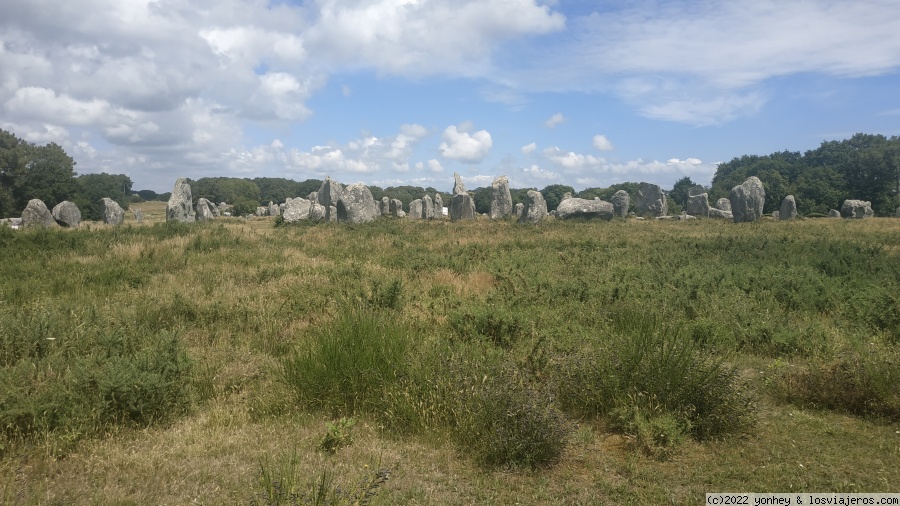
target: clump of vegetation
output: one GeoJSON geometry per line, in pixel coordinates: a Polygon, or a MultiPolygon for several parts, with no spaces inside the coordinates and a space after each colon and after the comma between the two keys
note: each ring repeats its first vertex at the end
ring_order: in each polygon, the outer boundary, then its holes
{"type": "Polygon", "coordinates": [[[320,441],[318,447],[319,449],[328,453],[334,453],[339,449],[348,446],[353,443],[352,429],[356,422],[353,418],[343,417],[338,420],[333,422],[326,422],[326,433],[320,441]]]}
{"type": "Polygon", "coordinates": [[[561,403],[566,410],[578,415],[605,416],[615,414],[621,420],[620,427],[632,427],[643,419],[653,420],[660,414],[674,418],[685,431],[700,441],[745,431],[753,424],[753,406],[746,390],[738,382],[737,371],[716,359],[700,353],[691,340],[683,338],[678,330],[663,325],[655,318],[632,312],[619,315],[612,336],[597,341],[588,349],[569,358],[560,359],[555,366],[556,383],[561,403]],[[650,404],[636,400],[652,400],[650,404]]]}
{"type": "Polygon", "coordinates": [[[343,484],[335,483],[334,473],[326,467],[317,475],[311,479],[303,475],[300,457],[295,450],[284,454],[275,459],[264,458],[259,464],[257,491],[250,499],[250,504],[254,506],[293,506],[310,505],[359,506],[371,504],[379,490],[385,485],[392,472],[388,469],[366,470],[365,475],[355,483],[343,484]]]}
{"type": "Polygon", "coordinates": [[[896,421],[900,419],[900,391],[897,387],[900,382],[900,354],[894,346],[873,344],[859,345],[840,350],[835,357],[809,361],[791,366],[783,362],[776,363],[769,368],[767,380],[770,392],[778,399],[803,406],[821,409],[830,409],[859,415],[881,417],[896,421]]]}

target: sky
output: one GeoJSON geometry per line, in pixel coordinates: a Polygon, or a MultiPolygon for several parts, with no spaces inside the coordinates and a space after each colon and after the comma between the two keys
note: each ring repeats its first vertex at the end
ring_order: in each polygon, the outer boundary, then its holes
{"type": "Polygon", "coordinates": [[[76,160],[76,173],[128,174],[137,190],[171,191],[177,177],[283,177],[299,181],[327,176],[346,184],[357,182],[380,186],[414,185],[450,191],[456,171],[470,189],[489,185],[496,176],[507,175],[513,189],[563,184],[579,189],[643,180],[669,188],[682,176],[709,186],[717,164],[743,155],[815,149],[823,141],[845,139],[858,132],[895,136],[900,129],[900,0],[631,0],[155,0],[5,0],[0,23],[0,127],[36,144],[58,143],[76,160]]]}

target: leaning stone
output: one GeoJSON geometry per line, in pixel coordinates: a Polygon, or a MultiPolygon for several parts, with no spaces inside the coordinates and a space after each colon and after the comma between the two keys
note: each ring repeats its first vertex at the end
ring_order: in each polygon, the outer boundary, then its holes
{"type": "Polygon", "coordinates": [[[191,188],[186,178],[178,178],[171,195],[167,203],[166,216],[166,221],[195,222],[195,216],[192,199],[191,188]]]}
{"type": "Polygon", "coordinates": [[[757,177],[752,176],[739,185],[732,188],[729,198],[733,216],[734,223],[749,222],[759,220],[763,214],[763,208],[765,201],[765,191],[762,182],[757,177]]]}
{"type": "Polygon", "coordinates": [[[462,193],[460,194],[455,194],[452,198],[449,207],[449,216],[452,221],[469,220],[474,220],[476,217],[475,206],[474,201],[471,196],[466,193],[462,193]]]}
{"type": "Polygon", "coordinates": [[[638,215],[663,216],[667,215],[668,209],[666,195],[658,185],[647,183],[640,183],[635,201],[635,211],[638,215]]]}
{"type": "Polygon", "coordinates": [[[197,203],[196,210],[196,217],[197,221],[206,221],[211,220],[216,216],[212,210],[215,206],[205,198],[200,198],[197,203]]]}
{"type": "Polygon", "coordinates": [[[416,199],[411,201],[409,205],[409,212],[407,215],[408,218],[412,220],[418,220],[422,218],[423,214],[423,203],[422,199],[416,199]]]}
{"type": "Polygon", "coordinates": [[[284,211],[282,214],[283,220],[288,223],[294,223],[298,221],[310,219],[310,208],[312,203],[306,199],[298,197],[299,198],[286,198],[284,211]]]}
{"type": "Polygon", "coordinates": [[[626,190],[619,190],[610,198],[614,208],[614,216],[622,218],[627,218],[630,205],[630,197],[626,190]]]}
{"type": "Polygon", "coordinates": [[[686,213],[689,215],[705,218],[709,216],[710,207],[709,205],[707,192],[689,196],[686,205],[686,213]]]}
{"type": "Polygon", "coordinates": [[[560,219],[573,219],[577,218],[611,220],[615,214],[614,204],[600,200],[588,200],[580,198],[568,198],[562,200],[559,204],[556,210],[556,217],[560,219]]]}
{"type": "Polygon", "coordinates": [[[511,214],[513,209],[512,200],[509,188],[509,182],[506,175],[495,178],[492,184],[492,197],[489,217],[493,220],[506,218],[511,214]]]}
{"type": "Polygon", "coordinates": [[[852,200],[845,200],[842,205],[840,213],[842,217],[848,219],[861,219],[870,218],[874,216],[870,201],[852,200]]]}
{"type": "Polygon", "coordinates": [[[51,212],[42,200],[38,199],[31,199],[28,203],[21,216],[23,228],[42,227],[54,227],[58,226],[51,212]]]}
{"type": "Polygon", "coordinates": [[[783,200],[779,210],[778,219],[786,221],[796,219],[798,215],[797,210],[796,203],[795,199],[793,195],[788,195],[783,200]]]}
{"type": "Polygon", "coordinates": [[[719,210],[731,212],[731,204],[729,199],[724,197],[717,200],[715,206],[719,210]]]}
{"type": "Polygon", "coordinates": [[[548,216],[546,202],[543,196],[540,192],[533,190],[529,190],[527,193],[527,198],[524,204],[522,212],[519,221],[521,223],[528,222],[536,224],[548,216]]]}
{"type": "Polygon", "coordinates": [[[81,213],[77,205],[69,201],[64,201],[54,206],[51,214],[56,222],[63,227],[67,227],[74,228],[79,226],[81,219],[81,213]]]}
{"type": "Polygon", "coordinates": [[[336,207],[338,221],[357,224],[371,222],[377,219],[380,214],[377,206],[370,190],[364,183],[356,183],[348,186],[344,189],[336,207]]]}
{"type": "Polygon", "coordinates": [[[104,219],[104,223],[116,226],[121,225],[124,221],[124,211],[120,205],[115,201],[109,198],[101,198],[104,219]]]}

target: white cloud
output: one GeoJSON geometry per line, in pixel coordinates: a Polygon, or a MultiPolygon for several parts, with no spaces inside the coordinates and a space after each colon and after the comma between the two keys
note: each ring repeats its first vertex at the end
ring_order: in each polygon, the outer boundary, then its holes
{"type": "Polygon", "coordinates": [[[526,145],[521,148],[521,152],[526,155],[529,155],[533,153],[537,148],[536,143],[533,142],[527,145],[526,145]]]}
{"type": "Polygon", "coordinates": [[[465,163],[479,163],[488,155],[493,143],[490,133],[485,130],[481,130],[471,134],[467,132],[472,128],[470,125],[463,124],[460,129],[453,125],[447,127],[443,134],[443,141],[438,149],[444,157],[450,159],[458,160],[465,163]]]}
{"type": "Polygon", "coordinates": [[[526,36],[544,34],[564,29],[565,17],[534,0],[433,0],[428,2],[413,0],[376,0],[369,2],[347,2],[335,0],[317,0],[317,23],[305,34],[308,51],[332,65],[373,68],[382,73],[409,75],[445,74],[471,76],[483,74],[490,66],[490,60],[494,49],[500,42],[526,36]]]}
{"type": "Polygon", "coordinates": [[[444,169],[439,161],[435,159],[430,159],[427,164],[429,170],[433,173],[442,173],[444,169]]]}
{"type": "Polygon", "coordinates": [[[574,171],[580,171],[586,169],[595,168],[599,167],[605,163],[604,159],[595,157],[592,155],[584,155],[571,152],[563,152],[557,147],[552,147],[544,150],[543,154],[549,161],[565,170],[574,171]]]}
{"type": "Polygon", "coordinates": [[[565,119],[562,113],[557,113],[552,115],[549,119],[545,121],[544,125],[548,128],[553,128],[559,124],[564,123],[565,119]]]}
{"type": "Polygon", "coordinates": [[[594,148],[601,151],[612,151],[614,148],[613,144],[609,141],[605,135],[599,134],[593,137],[592,143],[594,148]]]}

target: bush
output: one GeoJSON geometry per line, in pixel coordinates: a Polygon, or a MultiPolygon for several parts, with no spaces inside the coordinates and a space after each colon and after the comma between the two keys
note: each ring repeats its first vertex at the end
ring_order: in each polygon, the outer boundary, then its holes
{"type": "Polygon", "coordinates": [[[681,337],[680,332],[663,326],[654,318],[626,312],[615,321],[616,332],[611,338],[569,358],[557,360],[553,372],[561,404],[570,413],[591,416],[608,416],[617,410],[643,409],[634,399],[651,399],[659,405],[658,409],[677,418],[694,438],[701,440],[742,432],[752,426],[752,406],[745,389],[738,383],[736,370],[699,352],[692,341],[681,337]]]}
{"type": "Polygon", "coordinates": [[[779,362],[770,369],[767,381],[771,394],[783,401],[814,408],[823,408],[860,415],[883,417],[893,420],[900,420],[900,391],[896,388],[900,380],[900,369],[897,365],[900,360],[900,353],[892,346],[869,345],[871,349],[857,347],[845,350],[833,359],[814,361],[801,366],[788,367],[779,362]]]}
{"type": "Polygon", "coordinates": [[[402,375],[407,363],[405,355],[410,343],[410,328],[393,316],[362,308],[354,308],[342,312],[333,323],[329,324],[283,361],[283,377],[294,389],[302,404],[307,407],[328,410],[335,416],[351,416],[364,413],[376,414],[385,411],[384,391],[392,388],[402,375]]]}

